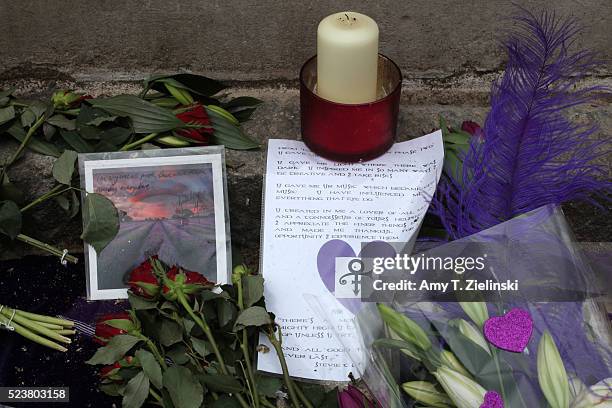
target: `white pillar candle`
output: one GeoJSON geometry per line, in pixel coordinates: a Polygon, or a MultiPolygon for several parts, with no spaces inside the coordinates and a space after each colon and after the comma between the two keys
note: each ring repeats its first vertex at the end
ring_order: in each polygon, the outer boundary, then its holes
{"type": "Polygon", "coordinates": [[[323,19],[318,26],[317,39],[317,94],[325,99],[341,103],[354,104],[372,102],[376,100],[377,90],[378,43],[379,31],[376,22],[368,16],[354,12],[341,12],[329,16],[323,19]]]}

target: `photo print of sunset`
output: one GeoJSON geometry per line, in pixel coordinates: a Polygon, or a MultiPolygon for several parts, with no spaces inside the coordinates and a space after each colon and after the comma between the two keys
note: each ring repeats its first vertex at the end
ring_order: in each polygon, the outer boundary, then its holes
{"type": "Polygon", "coordinates": [[[103,194],[115,204],[120,216],[120,230],[116,238],[98,256],[98,269],[98,285],[100,289],[124,288],[126,275],[133,267],[156,253],[162,261],[170,265],[177,264],[189,270],[199,271],[211,280],[216,281],[216,244],[213,177],[213,169],[210,163],[118,168],[114,169],[95,169],[93,175],[94,192],[103,194]]]}

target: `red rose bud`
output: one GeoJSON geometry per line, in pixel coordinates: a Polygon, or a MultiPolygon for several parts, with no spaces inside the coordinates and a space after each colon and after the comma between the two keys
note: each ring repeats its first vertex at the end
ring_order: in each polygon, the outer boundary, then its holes
{"type": "Polygon", "coordinates": [[[173,301],[177,299],[177,290],[180,290],[184,295],[189,295],[197,293],[204,289],[208,289],[214,287],[214,283],[206,279],[204,276],[197,272],[188,271],[181,269],[174,265],[167,273],[163,288],[163,294],[166,299],[173,301]]]}
{"type": "Polygon", "coordinates": [[[70,91],[58,91],[53,94],[51,99],[53,104],[55,108],[66,108],[75,107],[79,105],[83,100],[87,99],[91,99],[92,97],[88,95],[77,94],[70,91]]]}
{"type": "Polygon", "coordinates": [[[128,283],[132,292],[137,295],[149,299],[153,299],[159,294],[160,286],[159,282],[153,270],[153,266],[150,259],[148,259],[142,263],[131,272],[128,283]]]}
{"type": "Polygon", "coordinates": [[[120,312],[122,313],[108,314],[103,316],[97,320],[95,330],[95,335],[94,339],[99,343],[104,345],[114,337],[118,335],[126,334],[132,330],[136,330],[136,326],[127,312],[120,312]]]}
{"type": "Polygon", "coordinates": [[[350,385],[344,390],[338,392],[338,404],[340,408],[378,408],[381,406],[372,402],[357,388],[351,385],[350,385]]]}
{"type": "Polygon", "coordinates": [[[126,357],[116,362],[112,365],[108,365],[101,368],[99,372],[100,377],[109,380],[116,382],[123,382],[123,378],[118,374],[120,369],[125,367],[129,367],[136,364],[135,358],[131,356],[126,356],[126,357]]]}
{"type": "Polygon", "coordinates": [[[480,137],[484,137],[484,133],[481,127],[478,123],[471,121],[464,121],[461,126],[461,130],[462,130],[468,133],[473,136],[480,137]]]}
{"type": "Polygon", "coordinates": [[[186,124],[197,125],[202,126],[198,128],[190,128],[180,129],[176,131],[176,134],[180,136],[194,141],[200,144],[208,144],[210,141],[210,137],[214,132],[212,125],[205,108],[200,104],[190,105],[187,110],[176,115],[176,117],[186,124]]]}

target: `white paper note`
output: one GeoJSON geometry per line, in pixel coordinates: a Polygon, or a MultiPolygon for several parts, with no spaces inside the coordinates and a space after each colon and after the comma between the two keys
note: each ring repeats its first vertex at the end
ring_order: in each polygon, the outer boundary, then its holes
{"type": "MultiPolygon", "coordinates": [[[[363,163],[349,164],[332,162],[314,155],[302,142],[276,139],[269,140],[266,177],[261,269],[265,280],[265,296],[268,310],[274,313],[282,330],[284,352],[291,375],[299,378],[329,381],[347,381],[349,372],[357,373],[354,366],[359,344],[355,335],[352,312],[333,293],[341,297],[350,296],[351,291],[339,286],[330,287],[331,278],[325,282],[319,273],[318,254],[323,245],[330,240],[344,240],[358,256],[362,242],[380,241],[393,242],[408,242],[414,236],[425,214],[442,170],[444,152],[441,131],[406,142],[397,143],[384,155],[374,160],[363,163]],[[311,307],[313,299],[328,313],[333,314],[333,321],[345,323],[331,329],[322,315],[311,307]]],[[[258,369],[265,372],[282,373],[277,355],[263,336],[260,341],[270,347],[270,352],[258,354],[258,369]]]]}

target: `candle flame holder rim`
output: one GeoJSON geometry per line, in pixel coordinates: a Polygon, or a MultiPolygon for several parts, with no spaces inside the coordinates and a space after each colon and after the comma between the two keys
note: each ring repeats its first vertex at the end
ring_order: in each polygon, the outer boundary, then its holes
{"type": "Polygon", "coordinates": [[[378,58],[390,63],[396,72],[397,76],[397,82],[390,91],[387,92],[382,96],[371,102],[357,103],[346,103],[338,102],[324,98],[318,95],[313,87],[306,83],[305,78],[305,72],[317,57],[316,54],[308,59],[301,67],[299,75],[299,81],[301,86],[309,91],[310,91],[312,97],[319,100],[339,106],[352,107],[368,106],[374,104],[379,103],[392,98],[394,95],[401,87],[403,79],[402,73],[400,67],[392,59],[381,53],[378,53],[378,58]]]}

